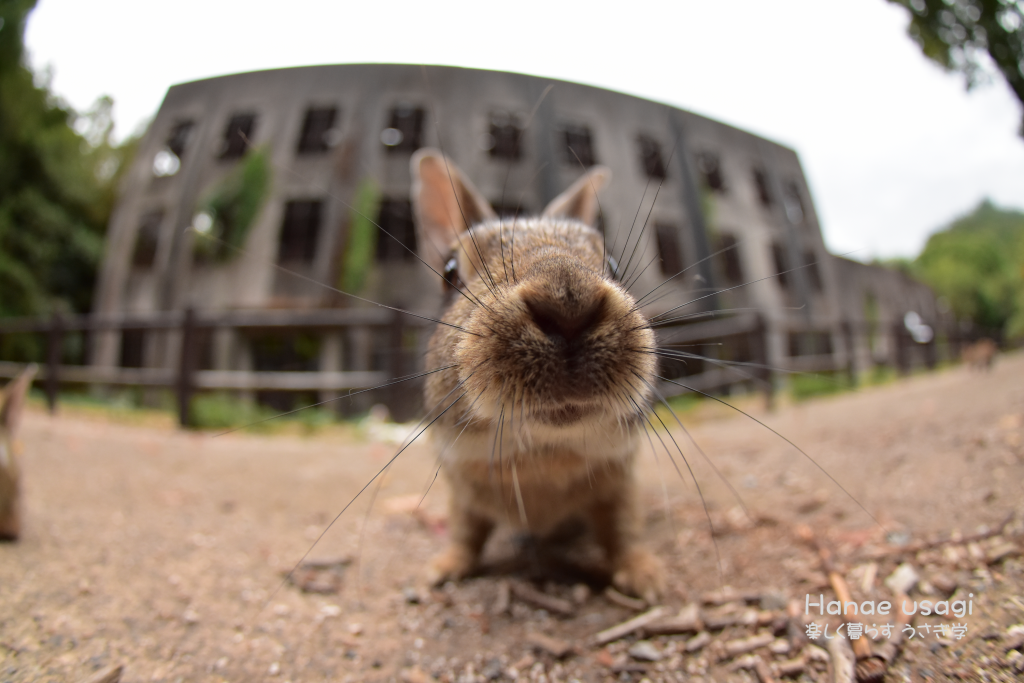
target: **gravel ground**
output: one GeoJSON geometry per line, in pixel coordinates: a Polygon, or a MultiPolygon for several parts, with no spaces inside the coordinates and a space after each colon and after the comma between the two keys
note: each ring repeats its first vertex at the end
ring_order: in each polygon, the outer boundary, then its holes
{"type": "Polygon", "coordinates": [[[32,409],[22,425],[26,528],[20,543],[0,545],[0,681],[79,681],[122,665],[121,681],[580,680],[826,680],[832,660],[825,638],[806,644],[807,621],[838,627],[836,617],[787,616],[787,606],[802,613],[806,594],[834,599],[817,552],[800,537],[810,535],[827,548],[857,601],[893,599],[885,579],[903,562],[919,575],[910,600],[970,600],[972,613],[961,619],[916,616],[914,636],[891,665],[886,680],[1017,680],[1024,665],[1024,580],[1020,551],[1024,541],[1024,355],[1001,356],[991,374],[957,368],[765,413],[752,398],[741,405],[813,456],[862,506],[784,441],[749,418],[707,404],[683,417],[691,435],[741,496],[749,515],[680,432],[672,432],[690,458],[707,501],[706,516],[692,483],[681,480],[664,455],[643,458],[641,479],[649,511],[646,534],[672,571],[663,617],[600,645],[594,635],[650,608],[605,592],[600,575],[538,546],[500,535],[488,545],[486,569],[477,577],[431,591],[421,580],[423,565],[445,543],[445,486],[438,480],[416,509],[435,472],[430,445],[415,444],[328,530],[290,582],[283,579],[334,517],[393,455],[396,447],[351,428],[331,428],[312,436],[204,435],[178,432],[166,424],[135,424],[66,410],[56,418],[32,409]],[[936,624],[965,624],[963,637],[934,632],[936,624]]]}

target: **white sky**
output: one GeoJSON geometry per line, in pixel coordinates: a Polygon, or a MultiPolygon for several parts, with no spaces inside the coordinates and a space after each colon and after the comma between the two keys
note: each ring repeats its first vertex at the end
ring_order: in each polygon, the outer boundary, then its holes
{"type": "Polygon", "coordinates": [[[393,62],[442,64],[523,72],[596,85],[666,102],[737,126],[795,148],[803,162],[830,249],[859,258],[917,254],[929,233],[988,197],[1000,205],[1024,209],[1024,140],[1016,135],[1021,109],[1002,79],[966,94],[960,76],[947,74],[924,59],[905,33],[906,12],[881,0],[843,2],[816,0],[761,0],[583,3],[524,0],[508,3],[391,0],[387,2],[188,0],[159,3],[148,0],[41,0],[29,20],[26,39],[33,68],[53,67],[53,89],[78,109],[86,109],[101,94],[113,96],[118,134],[126,135],[154,114],[170,84],[236,72],[324,63],[393,62]]]}

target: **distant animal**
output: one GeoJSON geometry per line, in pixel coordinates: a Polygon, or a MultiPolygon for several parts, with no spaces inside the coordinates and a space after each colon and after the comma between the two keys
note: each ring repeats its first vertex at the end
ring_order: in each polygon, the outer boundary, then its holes
{"type": "Polygon", "coordinates": [[[996,344],[992,339],[985,337],[974,342],[963,349],[961,356],[962,361],[970,368],[976,370],[990,370],[993,364],[998,348],[996,344]]]}
{"type": "Polygon", "coordinates": [[[20,532],[20,506],[19,457],[20,445],[15,436],[28,390],[36,373],[36,365],[31,365],[20,372],[7,386],[0,401],[0,540],[7,541],[17,540],[20,532]]]}
{"type": "Polygon", "coordinates": [[[643,544],[633,469],[655,380],[656,342],[652,328],[617,277],[600,233],[594,228],[599,211],[597,192],[611,176],[605,167],[593,167],[537,216],[499,219],[492,207],[454,165],[435,150],[421,150],[412,158],[413,196],[422,238],[446,282],[447,308],[429,346],[427,367],[447,368],[428,377],[425,395],[436,417],[433,427],[444,473],[450,485],[450,547],[433,561],[430,578],[435,582],[461,578],[475,570],[484,544],[497,524],[503,524],[541,539],[550,538],[575,521],[589,525],[604,555],[612,582],[620,589],[653,602],[664,589],[663,563],[643,544]]]}

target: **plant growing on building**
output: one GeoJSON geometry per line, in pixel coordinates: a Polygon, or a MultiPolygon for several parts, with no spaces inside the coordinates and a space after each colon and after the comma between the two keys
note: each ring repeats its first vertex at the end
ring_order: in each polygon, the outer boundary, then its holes
{"type": "Polygon", "coordinates": [[[204,224],[197,222],[196,228],[200,234],[193,242],[197,260],[209,262],[225,262],[237,256],[244,247],[247,236],[263,205],[271,185],[272,176],[268,148],[259,148],[248,153],[239,164],[212,188],[200,204],[199,214],[208,216],[204,224]]]}
{"type": "Polygon", "coordinates": [[[338,288],[347,293],[357,293],[362,289],[373,266],[374,257],[379,231],[372,218],[378,213],[381,196],[379,188],[371,178],[365,178],[358,187],[352,205],[349,230],[340,262],[341,266],[338,278],[338,288]]]}

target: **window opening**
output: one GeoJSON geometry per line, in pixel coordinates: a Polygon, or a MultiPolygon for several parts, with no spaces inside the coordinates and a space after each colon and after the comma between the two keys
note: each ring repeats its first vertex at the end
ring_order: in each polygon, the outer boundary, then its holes
{"type": "Polygon", "coordinates": [[[783,204],[788,218],[793,225],[800,225],[804,222],[805,214],[804,207],[799,189],[795,182],[791,181],[786,183],[783,189],[783,204]]]}
{"type": "Polygon", "coordinates": [[[142,215],[136,237],[132,255],[132,265],[136,267],[145,268],[151,267],[154,263],[159,240],[159,233],[164,213],[162,209],[154,209],[142,215]]]}
{"type": "Polygon", "coordinates": [[[823,283],[821,277],[817,256],[813,250],[806,250],[804,257],[805,265],[812,288],[817,292],[823,291],[823,283]]]}
{"type": "Polygon", "coordinates": [[[718,256],[722,272],[727,283],[732,285],[738,284],[743,282],[743,273],[740,258],[738,243],[737,239],[731,235],[722,235],[718,242],[718,256]]]}
{"type": "Polygon", "coordinates": [[[566,164],[588,168],[596,164],[596,156],[594,152],[591,132],[589,127],[575,124],[565,124],[562,131],[564,144],[563,149],[563,160],[566,164]]]}
{"type": "Polygon", "coordinates": [[[416,261],[415,253],[417,248],[415,226],[410,201],[401,199],[382,199],[377,222],[382,230],[378,232],[376,256],[379,262],[416,261]],[[390,238],[384,231],[390,234],[390,238]]]}
{"type": "Polygon", "coordinates": [[[332,139],[337,113],[336,107],[325,107],[321,108],[311,107],[306,111],[298,144],[297,150],[299,154],[312,154],[326,152],[332,145],[332,139]]]}
{"type": "Polygon", "coordinates": [[[657,140],[650,136],[641,134],[637,138],[642,167],[647,178],[655,180],[664,180],[667,176],[667,171],[662,153],[661,145],[657,140]]]}
{"type": "Polygon", "coordinates": [[[166,143],[167,149],[180,159],[182,159],[192,133],[195,124],[191,120],[178,122],[172,129],[166,143]]]}
{"type": "Polygon", "coordinates": [[[318,200],[294,200],[286,203],[283,221],[279,238],[278,263],[311,263],[315,256],[322,211],[322,202],[318,200]]]}
{"type": "Polygon", "coordinates": [[[661,270],[663,274],[673,276],[683,270],[683,259],[678,237],[678,232],[675,226],[667,223],[655,222],[655,229],[661,263],[661,270]]]}
{"type": "Polygon", "coordinates": [[[225,130],[220,155],[220,159],[233,159],[243,157],[253,139],[256,120],[256,115],[248,112],[243,114],[236,114],[231,117],[225,130]]]}
{"type": "Polygon", "coordinates": [[[521,151],[520,142],[523,131],[522,125],[518,116],[508,112],[494,112],[490,115],[488,143],[488,150],[490,157],[512,161],[518,161],[521,157],[521,151]]]}
{"type": "Polygon", "coordinates": [[[406,105],[399,105],[390,110],[388,127],[383,130],[380,136],[380,140],[391,153],[411,153],[422,147],[422,132],[425,116],[423,108],[406,105]]]}
{"type": "Polygon", "coordinates": [[[717,153],[707,151],[696,154],[696,163],[698,170],[701,174],[705,186],[710,189],[716,192],[724,192],[726,188],[722,171],[720,157],[717,153]]]}
{"type": "Polygon", "coordinates": [[[760,202],[763,206],[768,207],[772,205],[773,201],[772,195],[769,186],[767,176],[763,169],[755,168],[753,171],[753,176],[758,195],[760,202]]]}
{"type": "Polygon", "coordinates": [[[781,245],[777,243],[773,243],[771,247],[776,276],[779,286],[784,290],[788,290],[789,284],[789,279],[788,266],[785,251],[781,245]]]}

